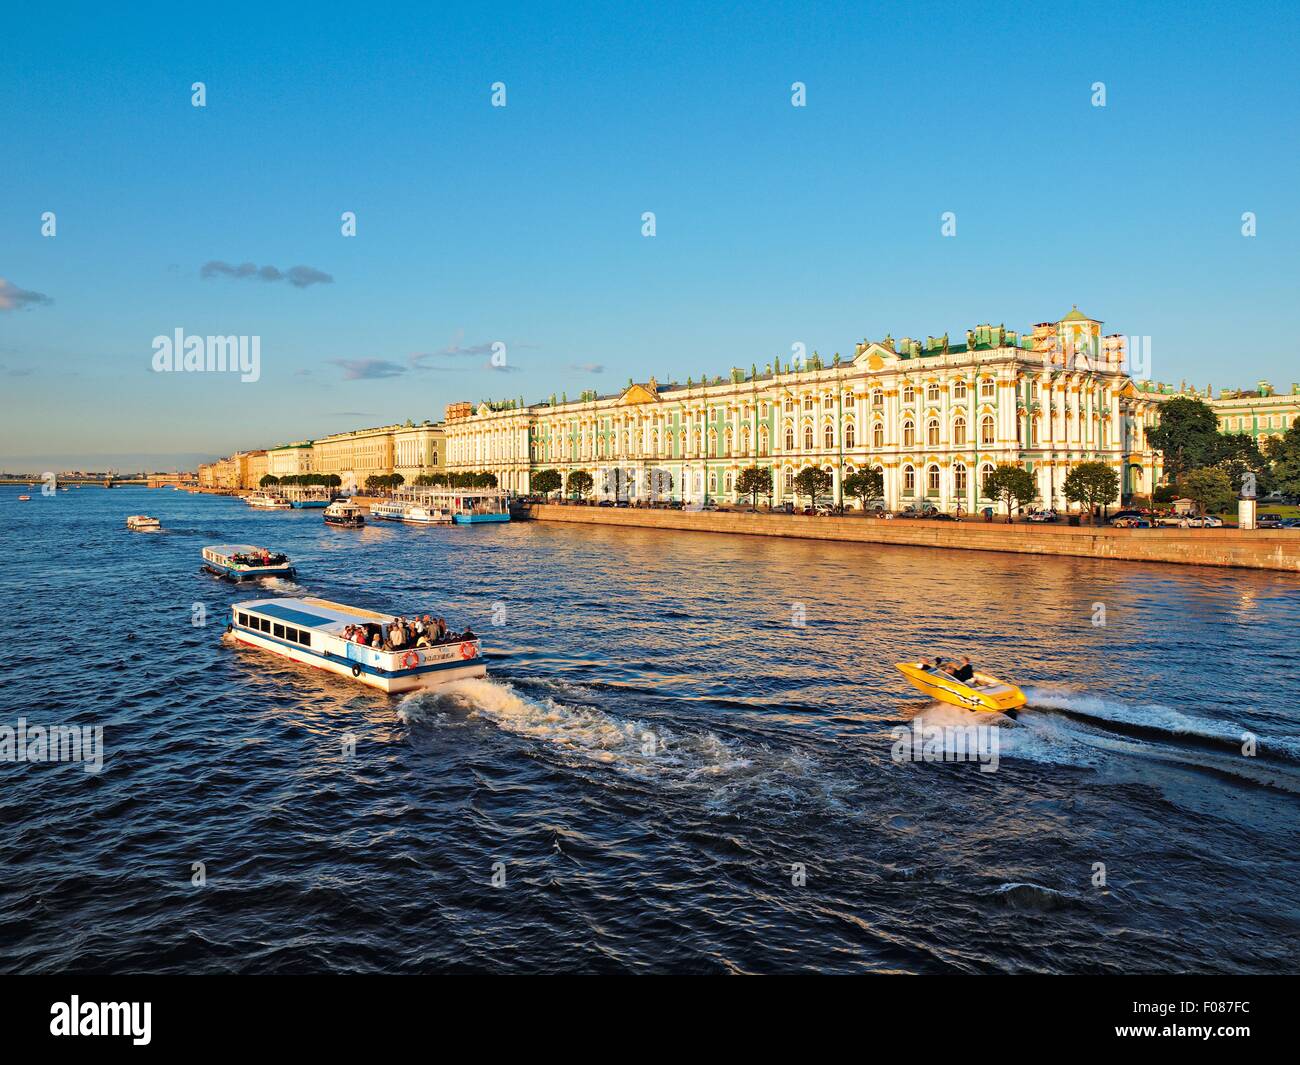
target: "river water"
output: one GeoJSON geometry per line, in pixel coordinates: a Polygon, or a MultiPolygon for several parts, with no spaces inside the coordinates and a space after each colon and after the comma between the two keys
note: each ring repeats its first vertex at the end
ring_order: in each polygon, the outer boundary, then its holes
{"type": "Polygon", "coordinates": [[[103,766],[0,761],[0,970],[12,972],[600,971],[679,972],[1294,972],[1300,959],[1300,714],[1296,701],[1300,577],[1245,571],[536,523],[489,527],[328,529],[318,511],[254,512],[237,500],[162,490],[81,488],[20,503],[3,488],[0,724],[103,726],[103,766]],[[491,677],[416,696],[391,697],[226,641],[228,607],[243,598],[310,594],[385,610],[438,613],[481,634],[491,677]],[[989,723],[928,701],[904,682],[892,663],[930,653],[970,653],[978,666],[1023,684],[1031,704],[996,731],[997,758],[980,763],[896,760],[900,727],[989,723]],[[299,577],[236,588],[199,572],[201,546],[223,542],[263,543],[293,556],[299,577]],[[122,520],[137,511],[161,517],[165,533],[127,533],[122,520]]]}

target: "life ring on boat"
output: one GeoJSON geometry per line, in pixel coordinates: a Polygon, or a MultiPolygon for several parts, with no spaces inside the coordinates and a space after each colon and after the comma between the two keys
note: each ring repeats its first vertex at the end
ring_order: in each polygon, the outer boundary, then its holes
{"type": "Polygon", "coordinates": [[[477,649],[472,641],[465,641],[460,644],[460,654],[463,659],[471,659],[475,657],[477,653],[477,649]]]}
{"type": "Polygon", "coordinates": [[[362,671],[360,665],[353,665],[352,670],[351,668],[352,676],[355,678],[359,677],[362,671]]]}
{"type": "Polygon", "coordinates": [[[408,651],[401,660],[403,667],[409,669],[415,668],[420,663],[420,657],[416,651],[408,651]]]}

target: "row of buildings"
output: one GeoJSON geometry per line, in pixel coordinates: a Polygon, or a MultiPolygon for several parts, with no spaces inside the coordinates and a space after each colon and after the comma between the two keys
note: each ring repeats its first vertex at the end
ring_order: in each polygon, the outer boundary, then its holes
{"type": "Polygon", "coordinates": [[[1102,334],[1102,323],[1075,309],[1058,321],[1041,323],[1022,333],[986,324],[967,331],[963,343],[941,337],[863,340],[850,359],[813,357],[786,368],[778,362],[696,382],[631,381],[618,393],[555,397],[531,405],[516,401],[449,404],[443,422],[360,430],[226,458],[210,476],[215,486],[252,487],[262,473],[338,473],[345,485],[362,485],[369,474],[402,473],[408,484],[422,472],[490,472],[511,492],[527,494],[537,470],[590,473],[597,497],[649,498],[653,493],[689,502],[736,500],[739,471],[754,465],[772,470],[777,502],[792,501],[798,472],[815,464],[831,475],[834,498],[841,499],[843,479],[859,469],[881,471],[886,506],[928,503],[945,510],[975,511],[988,503],[982,492],[983,476],[1001,462],[1018,464],[1035,474],[1041,505],[1067,509],[1061,488],[1072,466],[1101,461],[1116,468],[1123,497],[1146,495],[1160,481],[1161,465],[1146,436],[1167,399],[1184,394],[1210,401],[1225,432],[1248,432],[1260,440],[1283,433],[1300,413],[1300,385],[1280,395],[1263,381],[1255,392],[1222,391],[1217,399],[1193,389],[1136,381],[1130,376],[1126,337],[1102,334]]]}

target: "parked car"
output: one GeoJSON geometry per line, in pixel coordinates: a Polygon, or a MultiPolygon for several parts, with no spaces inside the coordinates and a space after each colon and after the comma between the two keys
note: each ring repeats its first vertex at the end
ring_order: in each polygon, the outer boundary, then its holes
{"type": "Polygon", "coordinates": [[[1153,524],[1145,517],[1128,515],[1130,516],[1122,516],[1111,520],[1110,525],[1115,528],[1151,528],[1153,524]]]}
{"type": "Polygon", "coordinates": [[[1220,528],[1224,527],[1224,522],[1218,517],[1211,515],[1206,515],[1203,520],[1203,526],[1207,528],[1220,528]]]}
{"type": "Polygon", "coordinates": [[[1300,529],[1300,518],[1286,518],[1281,521],[1278,528],[1287,529],[1300,529]]]}
{"type": "Polygon", "coordinates": [[[961,520],[958,516],[952,513],[936,510],[923,514],[924,519],[932,520],[956,522],[961,520]]]}
{"type": "Polygon", "coordinates": [[[614,507],[616,503],[612,500],[604,499],[599,501],[596,505],[603,508],[606,507],[614,507]]]}
{"type": "Polygon", "coordinates": [[[1055,522],[1059,520],[1059,515],[1053,508],[1046,510],[1039,510],[1028,513],[1028,519],[1030,522],[1043,523],[1055,522]]]}
{"type": "Polygon", "coordinates": [[[1282,518],[1280,514],[1270,512],[1257,515],[1257,526],[1260,528],[1280,528],[1282,523],[1282,518]]]}
{"type": "Polygon", "coordinates": [[[938,512],[937,508],[932,504],[908,504],[897,516],[901,518],[914,518],[929,517],[938,512]]]}

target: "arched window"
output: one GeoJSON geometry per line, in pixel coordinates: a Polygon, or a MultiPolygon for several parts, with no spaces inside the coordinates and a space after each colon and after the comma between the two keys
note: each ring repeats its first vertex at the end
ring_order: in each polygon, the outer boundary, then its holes
{"type": "Polygon", "coordinates": [[[656,429],[651,431],[651,442],[650,444],[652,453],[656,455],[658,454],[659,442],[659,437],[658,430],[656,429]]]}
{"type": "Polygon", "coordinates": [[[959,416],[954,420],[953,427],[953,446],[964,446],[966,443],[966,420],[963,416],[959,416]]]}
{"type": "Polygon", "coordinates": [[[1038,418],[1033,418],[1031,421],[1031,445],[1037,446],[1039,442],[1040,423],[1038,418]]]}
{"type": "Polygon", "coordinates": [[[927,470],[927,492],[937,493],[940,488],[940,470],[937,465],[931,464],[927,470]]]}
{"type": "Polygon", "coordinates": [[[959,463],[954,465],[953,469],[954,481],[954,490],[956,495],[964,497],[967,492],[967,470],[965,466],[959,463]]]}
{"type": "Polygon", "coordinates": [[[940,394],[939,385],[936,383],[931,383],[927,386],[926,393],[927,402],[938,402],[940,394]]]}
{"type": "Polygon", "coordinates": [[[987,482],[988,478],[993,472],[994,468],[992,464],[984,464],[980,470],[980,487],[981,497],[987,499],[992,498],[989,494],[987,487],[987,482]]]}
{"type": "Polygon", "coordinates": [[[790,469],[786,469],[784,476],[784,494],[790,494],[793,492],[794,482],[794,472],[790,469]]]}
{"type": "Polygon", "coordinates": [[[828,424],[824,427],[824,448],[827,450],[833,450],[835,446],[834,437],[834,429],[832,425],[828,424]]]}
{"type": "Polygon", "coordinates": [[[878,449],[884,447],[884,427],[882,422],[876,422],[873,426],[873,447],[878,449]]]}
{"type": "Polygon", "coordinates": [[[733,444],[732,432],[730,428],[725,430],[724,439],[724,456],[730,456],[732,453],[732,442],[733,444]]]}
{"type": "Polygon", "coordinates": [[[806,411],[812,411],[814,408],[814,397],[810,394],[804,396],[803,401],[803,409],[806,411]]]}
{"type": "Polygon", "coordinates": [[[848,423],[845,428],[844,435],[844,445],[846,449],[852,449],[855,445],[855,431],[853,423],[848,423]]]}
{"type": "Polygon", "coordinates": [[[793,427],[787,426],[785,433],[785,449],[792,452],[795,448],[795,433],[793,427]]]}
{"type": "Polygon", "coordinates": [[[953,385],[953,396],[954,400],[965,400],[967,397],[967,382],[960,380],[953,385]]]}
{"type": "Polygon", "coordinates": [[[939,429],[939,423],[937,419],[930,419],[927,425],[927,444],[931,447],[938,447],[940,436],[939,429]]]}
{"type": "Polygon", "coordinates": [[[884,404],[884,397],[882,389],[874,389],[871,393],[871,403],[873,408],[881,408],[884,404]]]}
{"type": "Polygon", "coordinates": [[[903,424],[903,446],[910,447],[915,445],[915,427],[914,422],[910,419],[906,419],[903,424]]]}
{"type": "Polygon", "coordinates": [[[804,448],[807,452],[813,450],[814,446],[814,434],[812,426],[806,426],[804,432],[804,448]]]}
{"type": "Polygon", "coordinates": [[[994,419],[992,415],[985,415],[981,420],[980,442],[984,445],[990,445],[994,443],[994,419]]]}
{"type": "Polygon", "coordinates": [[[993,398],[995,391],[995,381],[991,378],[986,378],[980,381],[980,394],[981,398],[993,398]]]}
{"type": "Polygon", "coordinates": [[[759,432],[758,451],[759,456],[766,456],[768,453],[768,431],[766,427],[762,427],[759,432]]]}
{"type": "Polygon", "coordinates": [[[909,464],[903,467],[903,486],[905,494],[914,494],[916,481],[914,468],[909,464]]]}
{"type": "Polygon", "coordinates": [[[906,404],[914,401],[915,397],[915,391],[913,385],[909,383],[904,386],[902,393],[902,402],[906,404]]]}

